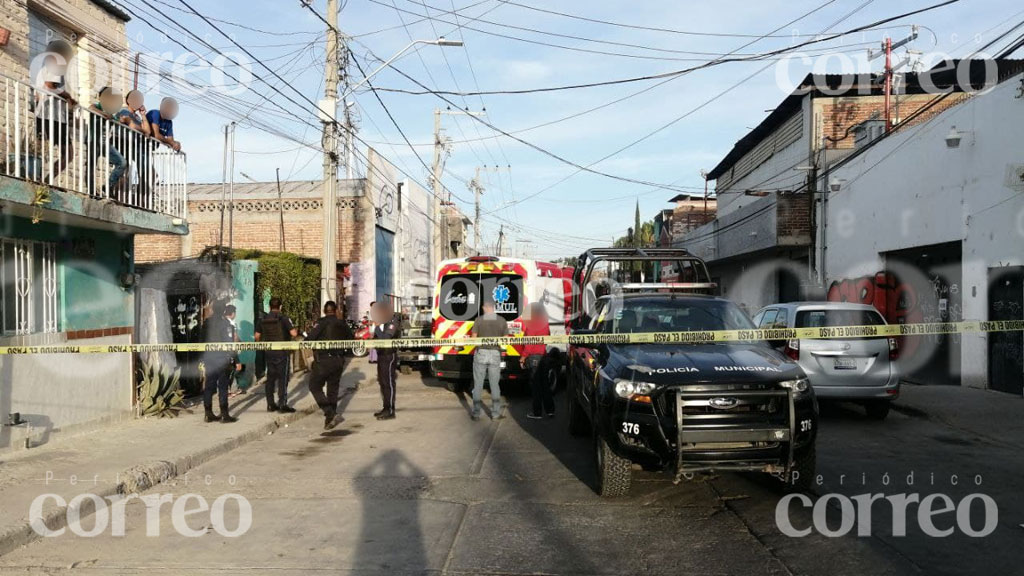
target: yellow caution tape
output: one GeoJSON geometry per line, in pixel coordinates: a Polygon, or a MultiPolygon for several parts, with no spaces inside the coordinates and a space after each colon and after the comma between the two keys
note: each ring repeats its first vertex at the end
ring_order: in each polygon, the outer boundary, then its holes
{"type": "Polygon", "coordinates": [[[0,355],[59,354],[91,354],[157,352],[232,352],[255,351],[332,350],[363,346],[367,348],[388,349],[429,348],[449,346],[510,346],[552,344],[592,345],[603,344],[657,344],[734,342],[799,339],[826,339],[999,332],[1024,331],[1024,321],[969,321],[937,323],[896,324],[876,326],[849,326],[785,329],[765,329],[602,334],[498,337],[494,338],[410,338],[362,340],[270,342],[86,345],[63,344],[35,346],[0,346],[0,355]]]}

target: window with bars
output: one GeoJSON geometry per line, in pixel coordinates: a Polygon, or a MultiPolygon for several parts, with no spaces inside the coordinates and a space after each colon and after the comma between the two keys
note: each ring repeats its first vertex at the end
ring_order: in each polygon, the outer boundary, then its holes
{"type": "Polygon", "coordinates": [[[2,303],[0,310],[0,323],[4,335],[23,335],[37,333],[54,333],[58,331],[59,296],[58,291],[56,246],[52,243],[11,239],[0,239],[0,296],[2,303]]]}

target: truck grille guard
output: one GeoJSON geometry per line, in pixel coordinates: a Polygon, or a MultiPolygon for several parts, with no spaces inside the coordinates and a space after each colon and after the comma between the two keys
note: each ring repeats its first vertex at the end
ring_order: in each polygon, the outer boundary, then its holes
{"type": "MultiPolygon", "coordinates": [[[[695,473],[713,470],[761,470],[788,479],[794,465],[794,441],[796,437],[796,413],[792,390],[774,388],[741,390],[724,388],[695,390],[678,389],[665,391],[659,404],[664,409],[669,398],[674,399],[674,416],[676,427],[676,482],[695,473]],[[745,457],[743,447],[738,449],[734,444],[752,443],[776,444],[787,443],[786,462],[782,465],[765,463],[762,459],[745,457]],[[687,452],[735,452],[735,458],[698,462],[686,459],[687,452]],[[779,423],[778,413],[784,406],[786,413],[779,423]],[[763,415],[763,422],[757,422],[757,415],[763,415]],[[685,446],[697,446],[690,449],[685,446]]],[[[748,449],[758,449],[752,445],[748,449]]]]}

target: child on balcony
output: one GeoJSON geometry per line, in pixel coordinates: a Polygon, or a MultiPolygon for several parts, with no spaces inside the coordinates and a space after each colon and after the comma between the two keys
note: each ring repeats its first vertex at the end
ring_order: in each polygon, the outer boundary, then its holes
{"type": "Polygon", "coordinates": [[[107,197],[117,198],[116,188],[127,168],[127,162],[112,140],[122,140],[117,133],[116,126],[113,122],[113,115],[120,105],[122,96],[109,87],[103,87],[98,94],[98,100],[91,105],[89,109],[92,114],[90,118],[90,137],[87,143],[87,184],[90,196],[98,196],[95,189],[95,173],[98,162],[106,161],[111,166],[107,186],[107,197]]]}

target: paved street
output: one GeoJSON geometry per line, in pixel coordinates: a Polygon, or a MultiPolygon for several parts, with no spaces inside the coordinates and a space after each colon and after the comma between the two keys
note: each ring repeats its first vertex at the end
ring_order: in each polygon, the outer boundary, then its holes
{"type": "MultiPolygon", "coordinates": [[[[359,391],[344,398],[344,423],[325,433],[319,415],[309,416],[152,489],[146,494],[199,494],[211,503],[223,493],[239,493],[252,504],[252,529],[236,539],[214,533],[208,512],[187,519],[189,527],[206,532],[198,538],[182,537],[173,525],[170,503],[161,508],[159,537],[146,536],[147,508],[139,499],[128,503],[125,536],[84,538],[68,534],[36,542],[0,558],[2,573],[187,574],[273,573],[304,574],[331,571],[361,574],[682,574],[860,574],[971,573],[957,558],[1006,553],[1017,535],[1008,516],[994,536],[976,541],[924,538],[912,531],[907,538],[887,538],[888,518],[877,521],[875,537],[784,537],[775,526],[775,504],[783,494],[774,483],[756,476],[726,474],[673,485],[666,477],[640,472],[630,497],[605,501],[593,495],[589,441],[568,436],[561,413],[555,420],[532,421],[525,418],[525,397],[513,393],[509,417],[495,423],[468,419],[467,399],[415,374],[401,376],[398,419],[384,423],[372,419],[379,398],[366,363],[357,362],[346,375],[347,384],[361,383],[359,391]]],[[[869,422],[851,409],[825,408],[818,465],[825,482],[820,492],[905,492],[869,480],[885,471],[897,479],[914,469],[922,483],[926,472],[985,472],[985,486],[1003,508],[1021,509],[1019,500],[1007,500],[998,487],[1012,482],[1011,465],[972,459],[973,452],[1011,456],[1011,448],[970,436],[953,437],[946,425],[895,413],[884,423],[869,422]],[[848,482],[863,472],[869,479],[867,491],[848,482]]],[[[809,513],[794,506],[793,525],[811,526],[809,513]]],[[[227,504],[225,527],[237,527],[237,507],[227,504]]],[[[1001,566],[995,555],[988,568],[1001,566]]]]}

